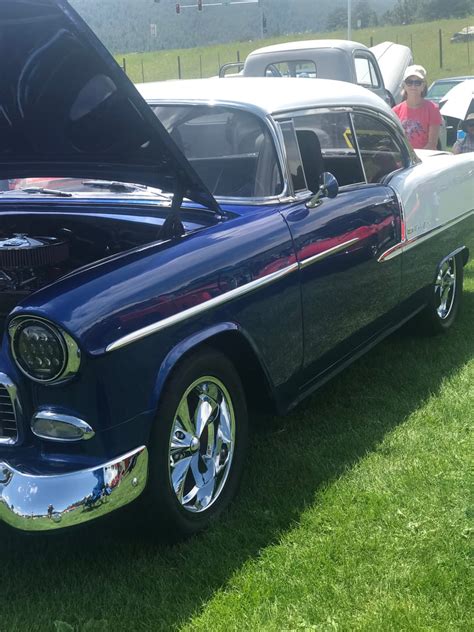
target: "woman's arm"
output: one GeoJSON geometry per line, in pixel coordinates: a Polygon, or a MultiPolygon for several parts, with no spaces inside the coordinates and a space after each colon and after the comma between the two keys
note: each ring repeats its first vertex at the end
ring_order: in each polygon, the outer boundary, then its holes
{"type": "Polygon", "coordinates": [[[436,150],[439,136],[440,125],[430,125],[428,133],[428,142],[424,148],[425,149],[429,149],[436,150]]]}

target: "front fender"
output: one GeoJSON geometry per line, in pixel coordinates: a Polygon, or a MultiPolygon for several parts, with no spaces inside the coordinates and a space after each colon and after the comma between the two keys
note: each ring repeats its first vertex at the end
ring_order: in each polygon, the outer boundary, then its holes
{"type": "Polygon", "coordinates": [[[237,323],[230,321],[219,323],[197,332],[182,340],[171,349],[164,359],[159,368],[153,392],[153,396],[152,407],[156,409],[158,405],[165,384],[168,379],[175,368],[185,356],[205,343],[214,344],[218,347],[221,347],[217,339],[221,334],[232,333],[242,338],[251,349],[261,371],[270,395],[273,400],[275,390],[270,373],[263,358],[259,352],[257,346],[248,333],[237,323]]]}

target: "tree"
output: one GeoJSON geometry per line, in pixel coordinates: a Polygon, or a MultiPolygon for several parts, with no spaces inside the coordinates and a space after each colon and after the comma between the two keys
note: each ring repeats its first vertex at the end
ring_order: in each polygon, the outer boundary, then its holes
{"type": "Polygon", "coordinates": [[[434,20],[443,18],[458,17],[464,17],[470,14],[474,11],[474,4],[473,0],[424,0],[421,6],[420,17],[425,20],[434,20]]]}

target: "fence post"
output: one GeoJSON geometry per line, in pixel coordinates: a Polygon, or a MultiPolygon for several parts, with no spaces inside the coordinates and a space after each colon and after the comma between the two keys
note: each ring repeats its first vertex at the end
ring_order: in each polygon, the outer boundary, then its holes
{"type": "Polygon", "coordinates": [[[181,79],[181,65],[180,56],[177,56],[178,75],[178,79],[181,79]]]}
{"type": "Polygon", "coordinates": [[[373,45],[374,39],[373,41],[373,36],[370,36],[370,47],[373,47],[374,43],[373,45]]]}
{"type": "Polygon", "coordinates": [[[443,30],[439,29],[439,52],[440,68],[443,68],[443,56],[442,37],[442,31],[443,30]]]}
{"type": "Polygon", "coordinates": [[[126,64],[126,58],[123,58],[123,70],[125,74],[127,73],[126,64]]]}
{"type": "Polygon", "coordinates": [[[470,46],[469,29],[470,28],[466,27],[467,37],[467,42],[466,40],[467,46],[467,54],[468,66],[469,70],[471,68],[470,53],[470,46]]]}
{"type": "Polygon", "coordinates": [[[240,62],[240,52],[241,51],[237,50],[237,62],[240,62]]]}
{"type": "Polygon", "coordinates": [[[413,34],[410,34],[410,48],[413,55],[413,34]]]}
{"type": "Polygon", "coordinates": [[[398,45],[399,41],[399,37],[397,33],[396,38],[396,42],[398,45]]]}
{"type": "Polygon", "coordinates": [[[217,53],[218,69],[218,73],[220,72],[221,64],[220,58],[220,54],[218,53],[217,53]]]}
{"type": "Polygon", "coordinates": [[[142,58],[141,61],[141,67],[142,79],[142,83],[145,83],[145,78],[144,67],[144,63],[142,58]]]}
{"type": "Polygon", "coordinates": [[[204,77],[203,76],[202,69],[202,55],[199,56],[200,73],[200,78],[204,77]]]}

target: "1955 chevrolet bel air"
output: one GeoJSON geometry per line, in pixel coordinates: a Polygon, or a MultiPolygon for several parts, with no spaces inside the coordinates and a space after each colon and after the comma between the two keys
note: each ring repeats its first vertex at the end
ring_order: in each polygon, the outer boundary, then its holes
{"type": "Polygon", "coordinates": [[[244,464],[248,406],[263,405],[284,412],[414,315],[432,332],[447,331],[455,319],[462,295],[463,269],[474,241],[474,154],[413,153],[388,106],[371,92],[347,83],[317,80],[310,84],[296,79],[219,79],[134,86],[65,0],[2,0],[0,7],[0,179],[48,178],[53,188],[26,186],[0,194],[0,318],[3,340],[0,358],[0,520],[27,531],[63,528],[96,518],[139,498],[144,518],[183,536],[204,528],[234,497],[244,464]]]}

